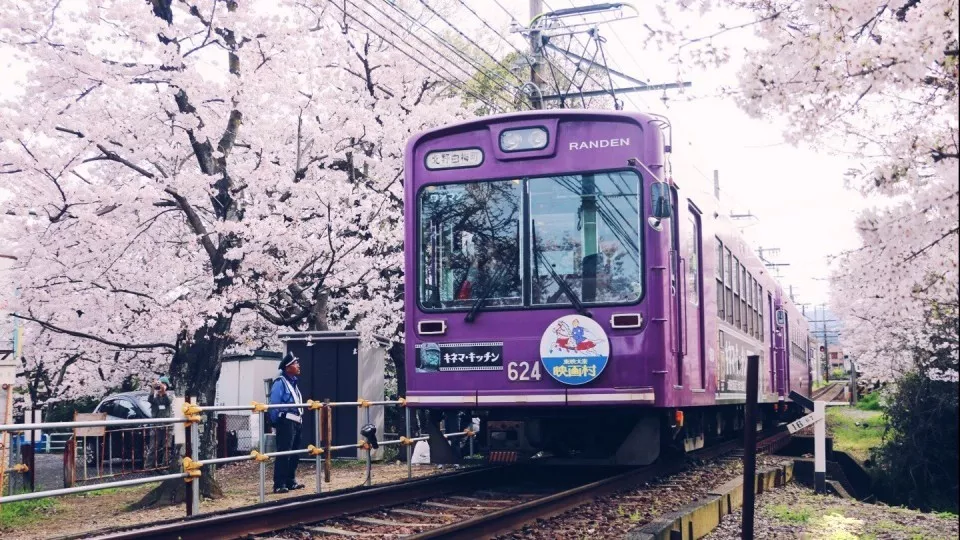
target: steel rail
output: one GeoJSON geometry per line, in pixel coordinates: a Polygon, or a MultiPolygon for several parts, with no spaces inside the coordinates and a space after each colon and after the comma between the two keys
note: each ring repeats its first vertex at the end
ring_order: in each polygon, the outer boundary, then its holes
{"type": "Polygon", "coordinates": [[[527,524],[557,515],[571,509],[588,503],[601,496],[633,488],[640,484],[647,483],[660,477],[678,474],[687,468],[689,458],[702,459],[712,459],[733,451],[740,447],[740,441],[730,441],[686,455],[674,458],[655,465],[629,471],[511,507],[409,536],[404,538],[420,540],[441,538],[445,539],[470,539],[490,537],[514,531],[527,524]]]}
{"type": "Polygon", "coordinates": [[[548,518],[589,502],[600,496],[631,488],[661,476],[679,473],[687,466],[683,459],[677,459],[659,465],[642,468],[580,486],[491,513],[462,521],[406,537],[419,540],[440,538],[447,539],[467,539],[484,538],[510,532],[538,519],[548,518]]]}
{"type": "Polygon", "coordinates": [[[372,510],[381,507],[407,503],[414,499],[437,497],[448,493],[489,486],[508,481],[516,475],[517,465],[500,467],[486,467],[413,480],[407,480],[370,488],[359,488],[349,492],[324,495],[312,495],[257,505],[237,511],[226,511],[185,519],[171,520],[142,527],[131,527],[106,531],[95,531],[66,537],[62,539],[96,538],[105,540],[140,539],[220,540],[273,532],[282,529],[372,510]]]}
{"type": "MultiPolygon", "coordinates": [[[[186,519],[171,520],[142,527],[130,527],[84,533],[62,539],[94,538],[115,540],[141,538],[148,539],[215,540],[236,538],[275,532],[279,530],[373,510],[473,489],[479,489],[516,481],[531,471],[515,464],[501,467],[486,467],[414,480],[404,480],[371,488],[358,487],[348,492],[325,495],[312,495],[257,505],[239,510],[228,510],[186,519]]],[[[665,460],[661,463],[581,484],[574,488],[468,520],[414,535],[408,538],[473,538],[508,532],[541,518],[553,516],[607,494],[633,488],[640,484],[681,472],[689,467],[690,459],[709,460],[728,454],[740,448],[740,441],[732,440],[685,455],[665,460]]],[[[765,432],[763,442],[771,437],[765,432]]]]}
{"type": "Polygon", "coordinates": [[[841,388],[842,393],[842,387],[840,383],[836,382],[831,382],[811,394],[810,399],[814,401],[821,400],[821,398],[831,392],[836,391],[838,387],[841,388]]]}

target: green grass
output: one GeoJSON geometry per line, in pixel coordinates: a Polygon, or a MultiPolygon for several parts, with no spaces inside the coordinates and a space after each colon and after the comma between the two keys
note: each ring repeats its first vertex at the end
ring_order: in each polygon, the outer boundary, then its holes
{"type": "Polygon", "coordinates": [[[110,487],[105,487],[105,488],[91,492],[87,492],[81,495],[90,497],[103,496],[119,493],[124,488],[110,487]]]}
{"type": "Polygon", "coordinates": [[[798,508],[792,508],[785,505],[775,505],[770,507],[767,511],[771,516],[781,521],[800,524],[809,522],[813,515],[810,509],[802,506],[798,508]]]}
{"type": "Polygon", "coordinates": [[[857,403],[856,408],[860,410],[871,411],[881,411],[882,409],[880,402],[880,391],[874,391],[860,398],[857,403]]]}
{"type": "Polygon", "coordinates": [[[619,517],[624,517],[628,518],[631,522],[636,523],[640,522],[643,518],[643,514],[638,510],[631,512],[625,510],[623,506],[618,506],[617,513],[619,517]]]}
{"type": "Polygon", "coordinates": [[[47,515],[53,512],[58,508],[59,504],[57,500],[50,498],[45,499],[38,499],[23,501],[4,503],[0,509],[0,528],[5,529],[16,529],[45,519],[47,515]]]}
{"type": "Polygon", "coordinates": [[[335,458],[331,460],[331,469],[360,469],[366,467],[366,463],[365,459],[341,459],[335,458]]]}
{"type": "Polygon", "coordinates": [[[882,443],[885,427],[883,413],[873,411],[862,411],[845,407],[829,407],[827,411],[827,421],[833,436],[833,449],[847,452],[860,461],[864,461],[869,458],[871,450],[878,447],[882,443]]]}

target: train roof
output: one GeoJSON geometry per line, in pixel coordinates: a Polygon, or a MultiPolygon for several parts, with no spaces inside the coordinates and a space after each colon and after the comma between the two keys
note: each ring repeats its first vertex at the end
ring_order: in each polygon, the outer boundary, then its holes
{"type": "Polygon", "coordinates": [[[478,117],[418,132],[409,139],[407,147],[408,152],[422,140],[467,130],[486,125],[527,120],[546,117],[568,119],[573,118],[614,119],[632,119],[642,126],[652,121],[663,122],[664,117],[651,113],[584,109],[575,110],[569,109],[548,109],[546,110],[531,110],[478,117]]]}

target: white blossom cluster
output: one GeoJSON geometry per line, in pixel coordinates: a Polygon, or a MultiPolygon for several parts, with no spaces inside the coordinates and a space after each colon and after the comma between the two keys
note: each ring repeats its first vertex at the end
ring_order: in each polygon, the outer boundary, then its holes
{"type": "Polygon", "coordinates": [[[356,23],[365,15],[346,17],[327,0],[201,0],[118,2],[110,0],[38,0],[0,5],[0,40],[30,66],[24,96],[0,105],[0,180],[13,195],[0,212],[0,242],[11,245],[18,259],[13,278],[20,291],[19,313],[27,319],[23,373],[50,372],[50,393],[62,397],[100,393],[131,375],[146,376],[163,372],[173,356],[204,327],[214,329],[227,348],[250,349],[272,344],[278,328],[352,328],[393,338],[400,328],[402,267],[402,178],[404,142],[413,134],[467,114],[439,78],[356,23]]]}
{"type": "Polygon", "coordinates": [[[712,37],[689,40],[690,56],[702,64],[725,61],[728,55],[716,46],[720,36],[741,28],[752,29],[763,45],[747,50],[735,95],[741,107],[751,115],[786,118],[786,139],[852,155],[858,164],[846,181],[877,204],[857,219],[862,247],[836,257],[832,279],[832,308],[843,320],[842,344],[866,379],[887,381],[928,362],[924,355],[952,358],[952,366],[938,368],[939,377],[957,379],[957,330],[936,323],[956,319],[958,304],[958,143],[958,2],[954,0],[762,0],[683,1],[685,8],[716,9],[750,15],[745,22],[723,26],[712,37]],[[932,327],[948,334],[945,339],[933,339],[932,327]]]}

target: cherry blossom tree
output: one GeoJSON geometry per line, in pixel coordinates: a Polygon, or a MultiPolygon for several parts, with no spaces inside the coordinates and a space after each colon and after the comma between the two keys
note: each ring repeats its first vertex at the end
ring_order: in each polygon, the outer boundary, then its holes
{"type": "MultiPolygon", "coordinates": [[[[63,369],[65,348],[133,372],[154,372],[168,364],[174,386],[204,404],[212,404],[223,352],[229,347],[253,346],[273,339],[277,327],[322,329],[349,327],[392,335],[399,326],[402,225],[402,149],[411,134],[463,114],[444,81],[358,23],[371,21],[363,14],[339,11],[328,1],[155,0],[129,3],[94,0],[65,3],[53,0],[4,5],[0,10],[0,40],[30,67],[23,98],[0,106],[3,174],[14,196],[2,214],[8,241],[16,240],[16,281],[22,289],[19,316],[52,337],[27,348],[24,356],[63,369]]],[[[91,370],[75,362],[63,374],[72,384],[104,387],[91,370]]],[[[213,448],[214,430],[203,430],[203,448],[213,448]]]]}
{"type": "Polygon", "coordinates": [[[928,360],[914,351],[938,351],[937,374],[957,378],[957,328],[937,322],[956,320],[958,305],[958,126],[958,4],[956,0],[829,0],[707,0],[686,2],[682,6],[737,14],[714,31],[696,36],[675,28],[654,35],[654,40],[683,44],[680,55],[700,66],[726,63],[735,52],[726,37],[752,30],[761,46],[747,48],[737,87],[729,91],[748,114],[786,119],[788,141],[811,144],[826,151],[849,153],[857,163],[846,181],[876,204],[857,219],[862,246],[836,257],[832,278],[832,308],[844,322],[843,344],[867,379],[890,380],[928,360]],[[952,366],[943,364],[943,354],[952,359],[952,366]]]}

